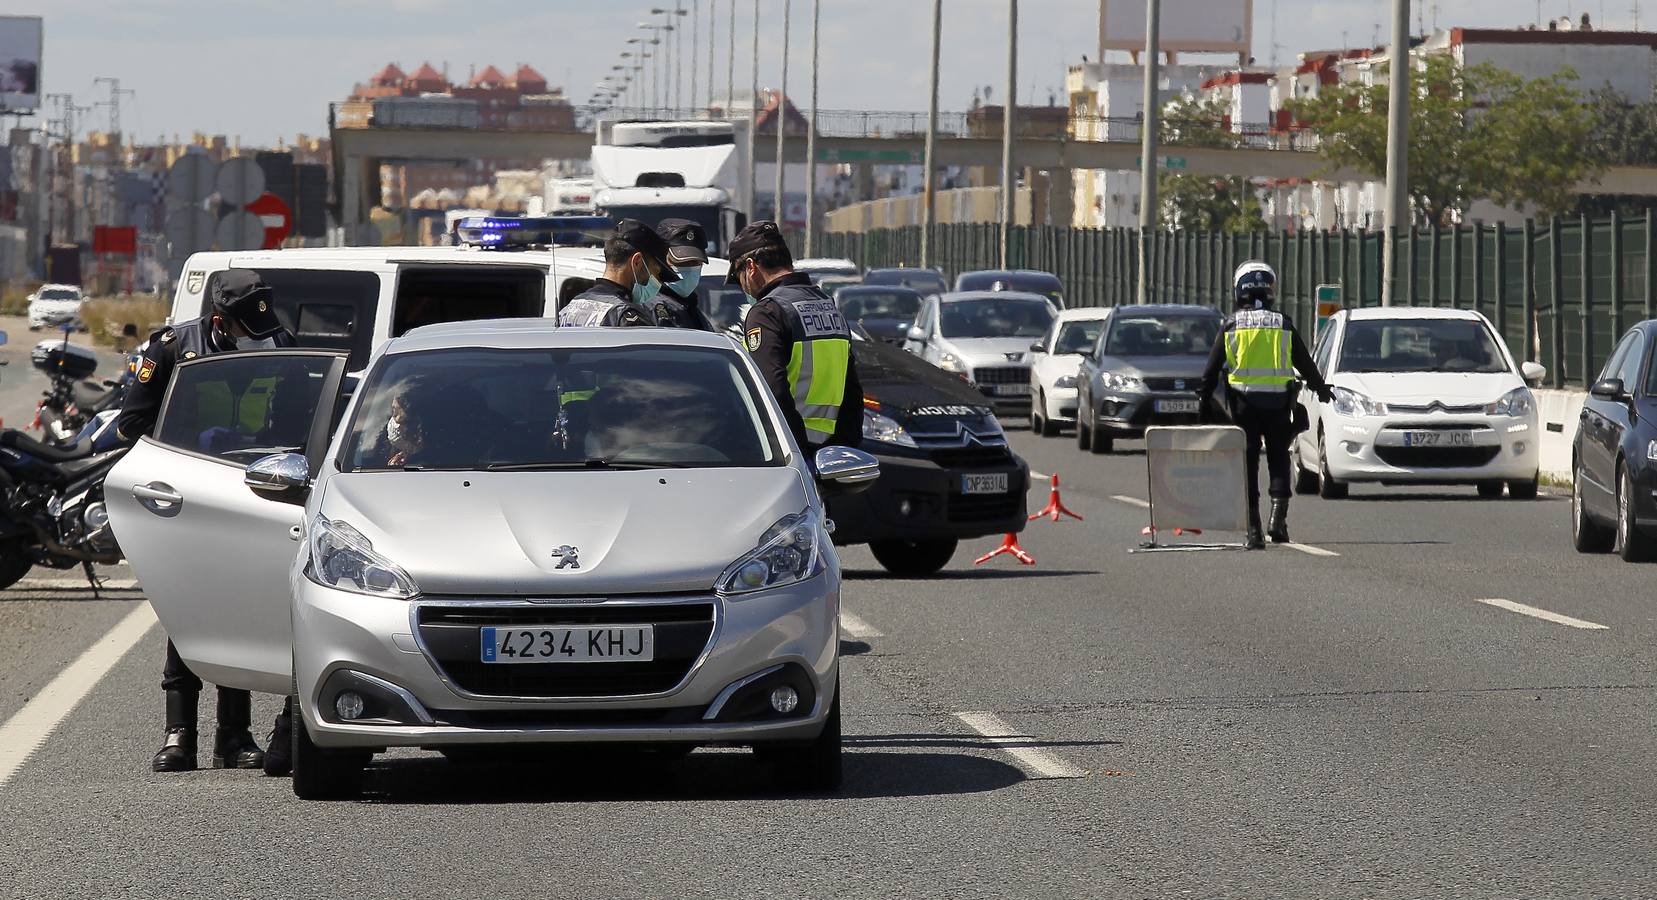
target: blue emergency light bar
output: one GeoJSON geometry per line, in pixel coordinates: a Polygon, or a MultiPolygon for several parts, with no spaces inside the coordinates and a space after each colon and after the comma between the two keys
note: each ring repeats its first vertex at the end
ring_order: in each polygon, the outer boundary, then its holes
{"type": "Polygon", "coordinates": [[[534,217],[470,216],[456,220],[452,230],[457,243],[478,248],[507,250],[541,246],[599,246],[614,232],[614,221],[605,216],[556,216],[534,217]]]}

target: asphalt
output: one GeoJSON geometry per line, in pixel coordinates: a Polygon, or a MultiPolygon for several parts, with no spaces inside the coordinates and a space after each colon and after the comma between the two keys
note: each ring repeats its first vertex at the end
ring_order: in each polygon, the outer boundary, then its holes
{"type": "MultiPolygon", "coordinates": [[[[1086,521],[1033,522],[1021,539],[1038,563],[971,562],[997,540],[970,541],[938,579],[889,579],[862,548],[845,549],[845,607],[867,630],[845,639],[846,788],[833,798],[780,794],[743,751],[700,752],[677,762],[556,755],[534,765],[459,766],[413,751],[380,758],[361,802],[303,804],[285,781],[239,771],[153,776],[146,766],[160,739],[162,634],[153,628],[95,687],[0,791],[0,896],[446,896],[1261,897],[1646,897],[1657,895],[1653,721],[1657,714],[1656,614],[1649,568],[1572,550],[1565,498],[1483,501],[1470,489],[1355,488],[1349,501],[1295,500],[1293,536],[1333,556],[1290,550],[1134,554],[1147,512],[1118,498],[1145,497],[1145,461],[1135,441],[1104,458],[1022,432],[1013,441],[1037,471],[1061,474],[1064,502],[1086,521]],[[1579,629],[1478,602],[1498,598],[1605,626],[1579,629]],[[1012,737],[984,737],[972,725],[998,721],[1012,737]]],[[[35,689],[140,602],[136,589],[102,602],[67,584],[0,593],[0,724],[35,689]]],[[[277,700],[259,697],[255,718],[268,722],[277,700]]]]}

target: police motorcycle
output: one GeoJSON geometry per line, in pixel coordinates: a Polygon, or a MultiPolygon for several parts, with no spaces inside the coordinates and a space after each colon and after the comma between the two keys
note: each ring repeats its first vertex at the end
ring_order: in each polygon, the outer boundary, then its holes
{"type": "MultiPolygon", "coordinates": [[[[30,428],[41,430],[48,443],[64,445],[72,443],[83,429],[101,412],[120,409],[134,370],[133,357],[129,357],[120,378],[95,380],[91,377],[96,369],[96,354],[91,350],[71,345],[68,339],[74,327],[68,326],[63,341],[52,340],[39,343],[30,355],[33,365],[50,379],[50,386],[37,406],[36,417],[30,428]]],[[[128,326],[129,334],[136,334],[134,326],[128,326]]]]}

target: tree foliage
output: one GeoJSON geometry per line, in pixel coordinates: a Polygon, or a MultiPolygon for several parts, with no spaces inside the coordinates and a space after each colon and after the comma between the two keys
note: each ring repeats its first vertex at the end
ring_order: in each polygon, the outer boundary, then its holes
{"type": "MultiPolygon", "coordinates": [[[[1528,79],[1487,63],[1467,68],[1445,54],[1432,54],[1411,75],[1409,191],[1419,222],[1446,222],[1449,213],[1481,199],[1546,215],[1563,213],[1575,207],[1574,185],[1599,176],[1606,163],[1593,137],[1597,118],[1572,84],[1576,74],[1566,68],[1546,78],[1528,79]]],[[[1384,178],[1389,108],[1387,78],[1378,72],[1375,85],[1347,82],[1324,87],[1317,97],[1288,102],[1295,119],[1320,135],[1320,152],[1333,166],[1353,168],[1377,178],[1384,178]]]]}
{"type": "MultiPolygon", "coordinates": [[[[1248,179],[1208,175],[1161,173],[1158,182],[1159,218],[1164,227],[1210,231],[1247,231],[1266,228],[1259,201],[1248,179]]],[[[1225,127],[1226,105],[1218,100],[1183,99],[1172,104],[1160,116],[1160,140],[1166,144],[1194,147],[1223,148],[1240,146],[1240,137],[1225,127]]]]}

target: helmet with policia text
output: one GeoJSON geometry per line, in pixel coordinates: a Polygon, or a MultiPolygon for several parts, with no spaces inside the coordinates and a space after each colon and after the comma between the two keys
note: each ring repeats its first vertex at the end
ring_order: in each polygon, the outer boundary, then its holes
{"type": "Polygon", "coordinates": [[[1234,291],[1236,303],[1239,308],[1265,309],[1271,307],[1275,296],[1276,273],[1269,264],[1258,260],[1251,260],[1243,263],[1236,269],[1234,276],[1234,291]]]}

